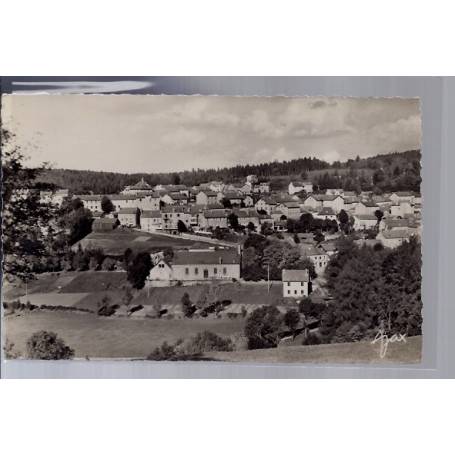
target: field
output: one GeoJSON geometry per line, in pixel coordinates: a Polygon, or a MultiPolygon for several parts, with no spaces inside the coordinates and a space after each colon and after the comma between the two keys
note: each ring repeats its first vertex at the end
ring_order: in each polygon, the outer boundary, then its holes
{"type": "MultiPolygon", "coordinates": [[[[240,335],[243,331],[244,319],[192,319],[176,320],[113,318],[97,317],[91,314],[80,314],[61,312],[34,311],[30,313],[25,312],[4,317],[4,324],[6,335],[9,341],[14,343],[14,348],[21,353],[25,353],[25,343],[29,336],[39,330],[53,330],[74,349],[77,358],[144,358],[158,345],[165,341],[172,343],[181,338],[188,338],[203,330],[210,330],[222,336],[240,335]]],[[[274,349],[226,352],[212,352],[205,355],[205,359],[232,362],[291,363],[386,363],[394,362],[403,363],[416,363],[420,361],[421,351],[421,337],[411,337],[405,343],[391,344],[384,359],[379,357],[379,345],[373,345],[367,341],[351,343],[311,346],[285,346],[274,349]]]]}
{"type": "Polygon", "coordinates": [[[180,338],[188,338],[203,330],[210,330],[222,336],[228,336],[242,333],[244,321],[241,317],[235,320],[225,319],[185,319],[181,320],[139,319],[117,317],[113,318],[98,317],[92,314],[36,310],[32,312],[23,312],[4,317],[4,327],[6,336],[9,341],[14,343],[14,348],[24,355],[26,341],[35,331],[43,330],[54,331],[70,346],[74,349],[76,358],[94,357],[99,358],[144,358],[157,346],[166,341],[171,343],[176,341],[180,338]]]}
{"type": "MultiPolygon", "coordinates": [[[[18,298],[22,303],[40,304],[69,306],[96,311],[101,300],[107,296],[113,304],[120,304],[124,293],[123,289],[127,282],[125,272],[86,271],[87,272],[62,272],[58,274],[43,274],[28,284],[26,293],[24,284],[17,287],[6,286],[4,293],[5,300],[10,301],[18,298]]],[[[152,308],[153,303],[159,302],[168,311],[179,310],[183,294],[188,293],[192,302],[196,303],[206,296],[208,301],[223,300],[229,300],[233,303],[225,311],[240,313],[243,305],[250,306],[250,310],[256,306],[262,305],[275,304],[281,301],[282,291],[281,283],[273,282],[268,292],[266,282],[255,283],[229,282],[216,285],[204,284],[189,286],[161,287],[152,287],[136,292],[131,306],[142,305],[146,308],[142,315],[152,308]]]]}
{"type": "Polygon", "coordinates": [[[306,346],[285,346],[274,349],[266,349],[246,351],[208,353],[209,359],[233,362],[290,363],[376,363],[382,364],[387,363],[419,363],[421,359],[421,352],[422,336],[408,338],[406,343],[390,344],[384,359],[379,356],[379,344],[372,345],[368,340],[354,343],[346,343],[306,346]]]}
{"type": "Polygon", "coordinates": [[[161,248],[171,247],[192,248],[203,248],[209,245],[201,240],[190,240],[181,238],[143,232],[131,229],[117,229],[109,232],[92,232],[73,247],[73,249],[78,248],[79,243],[83,249],[88,248],[102,248],[106,254],[115,256],[122,255],[128,247],[137,252],[147,251],[148,252],[161,248]]]}

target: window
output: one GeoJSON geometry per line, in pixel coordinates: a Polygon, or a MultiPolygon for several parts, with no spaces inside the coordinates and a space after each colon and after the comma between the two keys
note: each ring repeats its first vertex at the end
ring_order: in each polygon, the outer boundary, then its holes
{"type": "Polygon", "coordinates": [[[290,292],[292,291],[288,290],[288,295],[292,293],[290,292]]]}
{"type": "Polygon", "coordinates": [[[290,286],[290,282],[287,282],[287,285],[290,286]]]}
{"type": "Polygon", "coordinates": [[[214,271],[215,276],[217,273],[217,269],[215,266],[214,271]]]}
{"type": "Polygon", "coordinates": [[[198,269],[196,266],[194,270],[195,275],[198,275],[198,269]]]}
{"type": "Polygon", "coordinates": [[[185,268],[185,275],[188,275],[189,273],[189,268],[185,268]]]}
{"type": "Polygon", "coordinates": [[[302,294],[304,294],[304,290],[302,288],[301,293],[302,294]]]}
{"type": "Polygon", "coordinates": [[[223,274],[226,275],[227,274],[227,270],[225,266],[223,269],[223,274]]]}
{"type": "Polygon", "coordinates": [[[295,290],[294,292],[295,296],[297,294],[297,290],[295,290]]]}

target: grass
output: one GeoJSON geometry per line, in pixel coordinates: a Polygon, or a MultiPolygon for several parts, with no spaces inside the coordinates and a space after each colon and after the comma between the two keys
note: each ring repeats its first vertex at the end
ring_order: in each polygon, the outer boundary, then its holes
{"type": "Polygon", "coordinates": [[[157,346],[161,345],[165,341],[172,343],[176,342],[179,338],[188,338],[203,330],[210,330],[224,337],[243,332],[244,319],[227,320],[223,319],[195,319],[173,320],[151,319],[113,318],[97,317],[91,314],[43,311],[38,310],[31,312],[23,312],[3,317],[5,334],[9,341],[14,343],[15,348],[24,356],[26,341],[34,332],[41,330],[54,331],[70,346],[74,349],[76,357],[81,358],[87,357],[120,358],[144,358],[157,346]]]}
{"type": "MultiPolygon", "coordinates": [[[[178,247],[183,248],[188,247],[192,248],[203,247],[207,247],[208,243],[201,241],[190,240],[177,237],[172,237],[133,230],[127,229],[119,229],[107,232],[92,232],[79,242],[83,248],[102,248],[106,254],[115,256],[122,255],[127,248],[131,248],[134,252],[150,252],[160,248],[172,247],[174,248],[178,247]]],[[[78,248],[77,244],[72,248],[78,248]]]]}
{"type": "Polygon", "coordinates": [[[274,349],[209,353],[209,359],[216,360],[234,362],[287,363],[377,363],[381,364],[388,363],[418,363],[421,359],[422,336],[408,338],[406,343],[390,344],[385,357],[382,359],[379,354],[379,344],[372,345],[368,340],[354,343],[346,343],[306,346],[285,346],[274,349]]]}
{"type": "MultiPolygon", "coordinates": [[[[157,346],[166,341],[172,344],[180,338],[186,339],[203,330],[209,330],[225,337],[243,333],[244,319],[189,319],[179,320],[116,318],[97,317],[90,314],[42,311],[37,310],[4,316],[4,326],[6,337],[23,356],[26,342],[34,332],[41,330],[55,331],[70,346],[75,350],[76,358],[144,358],[157,346]]],[[[368,341],[348,343],[308,346],[285,346],[274,349],[226,352],[211,352],[206,355],[206,359],[232,362],[273,363],[357,363],[376,364],[399,363],[411,364],[420,362],[422,337],[407,338],[407,343],[390,344],[385,359],[379,357],[379,344],[373,345],[368,341]]]]}
{"type": "Polygon", "coordinates": [[[126,272],[120,271],[116,272],[100,271],[88,271],[84,272],[78,272],[76,276],[65,286],[61,287],[60,293],[86,292],[98,292],[115,290],[119,290],[127,283],[126,272]]]}

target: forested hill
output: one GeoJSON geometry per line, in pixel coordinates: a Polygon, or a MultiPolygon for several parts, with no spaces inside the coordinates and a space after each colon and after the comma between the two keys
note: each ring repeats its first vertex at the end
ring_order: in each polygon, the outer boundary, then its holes
{"type": "Polygon", "coordinates": [[[290,180],[307,178],[323,189],[330,187],[339,187],[349,190],[362,190],[379,189],[384,191],[393,190],[405,190],[420,191],[420,150],[413,150],[400,153],[394,153],[330,164],[316,158],[303,158],[286,161],[264,163],[253,165],[238,165],[233,167],[216,169],[198,169],[176,173],[139,173],[129,174],[84,170],[52,169],[41,175],[40,181],[52,184],[59,188],[67,188],[74,193],[114,194],[120,191],[127,185],[134,184],[142,178],[151,185],[162,184],[181,183],[191,186],[214,180],[221,180],[227,182],[242,182],[247,175],[254,174],[261,180],[271,180],[273,189],[285,188],[290,180]]]}

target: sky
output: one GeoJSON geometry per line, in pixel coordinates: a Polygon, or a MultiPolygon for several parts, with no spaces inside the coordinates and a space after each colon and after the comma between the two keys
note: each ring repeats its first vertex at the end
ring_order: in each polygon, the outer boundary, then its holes
{"type": "Polygon", "coordinates": [[[329,161],[341,160],[420,148],[421,138],[420,104],[418,99],[392,98],[256,97],[145,95],[106,95],[46,94],[38,95],[13,94],[2,96],[2,119],[4,126],[16,134],[16,142],[30,158],[26,165],[33,166],[46,161],[56,168],[101,170],[127,173],[138,172],[175,172],[197,168],[211,168],[285,160],[310,156],[329,161]]]}

